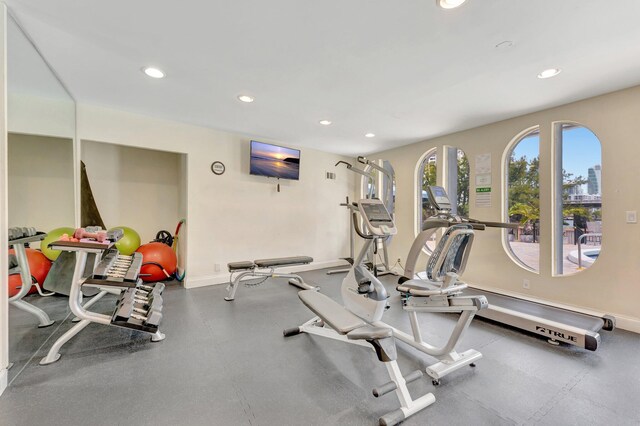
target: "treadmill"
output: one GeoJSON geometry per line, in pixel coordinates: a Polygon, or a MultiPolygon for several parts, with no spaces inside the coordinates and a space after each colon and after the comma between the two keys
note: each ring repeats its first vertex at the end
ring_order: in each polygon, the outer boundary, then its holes
{"type": "MultiPolygon", "coordinates": [[[[480,295],[485,296],[489,303],[488,309],[479,310],[475,315],[545,337],[553,344],[565,343],[594,351],[600,346],[601,340],[599,332],[603,330],[612,331],[615,327],[615,319],[612,315],[595,316],[553,306],[495,292],[470,287],[463,291],[464,296],[480,295]]],[[[408,255],[404,276],[400,278],[399,283],[414,278],[417,260],[427,242],[439,228],[444,228],[461,223],[471,224],[475,230],[483,230],[487,227],[508,228],[515,228],[518,224],[480,221],[451,214],[451,203],[444,188],[437,186],[429,186],[427,192],[429,205],[435,209],[437,213],[425,221],[422,232],[417,236],[408,255]]]]}

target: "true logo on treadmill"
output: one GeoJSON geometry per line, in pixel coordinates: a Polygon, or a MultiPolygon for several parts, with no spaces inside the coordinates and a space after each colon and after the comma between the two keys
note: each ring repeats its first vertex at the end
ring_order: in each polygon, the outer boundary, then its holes
{"type": "Polygon", "coordinates": [[[547,328],[546,327],[536,326],[536,332],[547,335],[551,336],[553,338],[557,338],[566,340],[574,342],[577,342],[577,337],[575,336],[547,328]]]}

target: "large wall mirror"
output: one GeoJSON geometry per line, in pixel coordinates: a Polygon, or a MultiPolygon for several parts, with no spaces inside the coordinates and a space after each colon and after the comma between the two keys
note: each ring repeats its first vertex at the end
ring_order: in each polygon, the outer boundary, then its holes
{"type": "MultiPolygon", "coordinates": [[[[7,25],[7,49],[8,199],[8,227],[32,227],[41,232],[48,232],[59,227],[72,227],[76,224],[74,156],[76,117],[75,102],[28,37],[13,18],[9,17],[7,25]]],[[[9,360],[11,364],[9,371],[9,383],[30,365],[29,361],[38,351],[52,333],[63,331],[59,326],[69,314],[67,306],[67,298],[49,294],[43,289],[40,293],[37,287],[29,285],[32,294],[22,296],[22,285],[27,276],[20,274],[20,249],[14,245],[11,252],[17,257],[10,260],[9,281],[9,360]]],[[[30,277],[41,285],[52,263],[40,250],[40,243],[37,239],[27,243],[26,259],[30,267],[30,277]]]]}

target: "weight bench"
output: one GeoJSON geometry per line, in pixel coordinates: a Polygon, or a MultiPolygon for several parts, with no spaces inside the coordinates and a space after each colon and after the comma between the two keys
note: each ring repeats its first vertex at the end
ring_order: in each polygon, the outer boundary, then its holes
{"type": "Polygon", "coordinates": [[[278,273],[274,270],[280,267],[290,266],[305,265],[313,262],[313,258],[306,256],[296,256],[280,258],[260,259],[253,261],[241,261],[228,263],[228,269],[230,274],[230,280],[227,288],[228,294],[225,298],[226,301],[233,301],[238,287],[242,279],[249,276],[254,277],[275,278],[288,278],[290,284],[305,290],[317,290],[317,287],[305,283],[303,278],[296,274],[278,273]]]}
{"type": "Polygon", "coordinates": [[[283,335],[287,337],[303,333],[313,334],[345,342],[373,348],[379,361],[385,364],[391,381],[373,389],[373,396],[380,397],[394,390],[402,406],[398,409],[383,416],[379,419],[379,424],[383,426],[395,425],[435,402],[434,394],[429,393],[415,400],[412,399],[406,385],[422,377],[422,372],[417,370],[405,376],[402,375],[397,364],[397,353],[392,328],[372,326],[327,296],[313,290],[305,290],[298,293],[300,300],[317,316],[299,327],[284,330],[283,335]]]}

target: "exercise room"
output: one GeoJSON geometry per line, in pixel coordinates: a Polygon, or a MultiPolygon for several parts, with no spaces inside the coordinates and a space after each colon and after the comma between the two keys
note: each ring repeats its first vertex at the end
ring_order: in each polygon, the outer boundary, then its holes
{"type": "Polygon", "coordinates": [[[639,181],[640,135],[640,3],[634,1],[563,0],[446,0],[290,2],[99,2],[0,0],[1,104],[0,165],[0,255],[0,425],[141,425],[640,425],[640,310],[639,181]]]}

